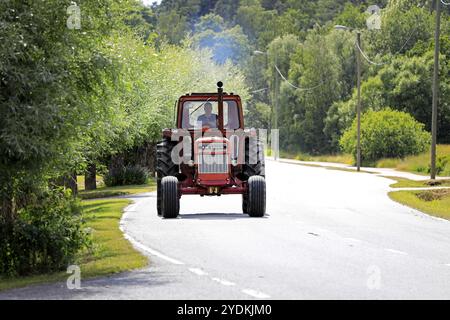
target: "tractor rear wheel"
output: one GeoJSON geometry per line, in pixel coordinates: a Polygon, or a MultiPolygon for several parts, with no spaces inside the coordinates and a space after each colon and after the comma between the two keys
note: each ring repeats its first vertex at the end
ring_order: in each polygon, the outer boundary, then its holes
{"type": "Polygon", "coordinates": [[[179,213],[179,208],[178,185],[178,179],[173,176],[166,176],[161,181],[161,213],[164,218],[176,218],[179,213]]]}
{"type": "Polygon", "coordinates": [[[244,176],[248,179],[252,176],[258,175],[264,177],[265,177],[265,167],[264,150],[263,143],[259,140],[256,141],[251,139],[246,139],[245,144],[245,163],[243,166],[243,172],[244,176]]]}
{"type": "Polygon", "coordinates": [[[247,212],[250,217],[263,217],[265,213],[266,209],[266,186],[264,177],[260,176],[251,176],[248,181],[248,193],[247,208],[247,212]]]}
{"type": "Polygon", "coordinates": [[[165,139],[158,143],[156,147],[156,162],[157,184],[157,211],[158,215],[161,215],[161,203],[162,199],[161,190],[161,181],[164,177],[169,176],[175,176],[179,171],[179,167],[173,162],[171,157],[172,149],[175,147],[176,143],[175,141],[170,141],[169,139],[165,139]]]}

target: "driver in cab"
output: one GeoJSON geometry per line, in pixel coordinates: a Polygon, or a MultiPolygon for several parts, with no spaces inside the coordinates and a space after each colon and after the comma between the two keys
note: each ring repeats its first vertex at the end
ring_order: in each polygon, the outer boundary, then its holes
{"type": "Polygon", "coordinates": [[[200,115],[197,120],[197,121],[201,123],[202,127],[217,128],[217,120],[218,116],[217,115],[212,113],[212,105],[210,102],[206,102],[204,106],[204,114],[200,115]]]}

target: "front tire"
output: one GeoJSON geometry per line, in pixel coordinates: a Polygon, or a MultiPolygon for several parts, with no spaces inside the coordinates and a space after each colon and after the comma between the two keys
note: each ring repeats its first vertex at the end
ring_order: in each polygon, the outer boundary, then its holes
{"type": "Polygon", "coordinates": [[[173,176],[166,176],[161,181],[161,213],[164,218],[176,218],[179,213],[179,207],[178,184],[178,179],[173,176]]]}
{"type": "Polygon", "coordinates": [[[264,177],[260,176],[251,176],[248,181],[248,191],[247,212],[250,217],[263,217],[265,213],[266,209],[266,186],[264,177]]]}

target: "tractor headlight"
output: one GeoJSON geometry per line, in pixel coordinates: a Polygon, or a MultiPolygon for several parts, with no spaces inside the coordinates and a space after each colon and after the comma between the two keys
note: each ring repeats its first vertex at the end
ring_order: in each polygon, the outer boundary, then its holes
{"type": "Polygon", "coordinates": [[[194,161],[193,160],[189,160],[187,164],[189,165],[187,166],[193,167],[194,165],[194,161]]]}
{"type": "Polygon", "coordinates": [[[231,162],[232,166],[237,166],[237,160],[233,159],[231,162]]]}

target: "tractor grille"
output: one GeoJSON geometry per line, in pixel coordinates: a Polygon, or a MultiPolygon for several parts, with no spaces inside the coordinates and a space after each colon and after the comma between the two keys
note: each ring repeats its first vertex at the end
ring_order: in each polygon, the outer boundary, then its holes
{"type": "Polygon", "coordinates": [[[219,154],[213,155],[200,153],[198,157],[198,163],[199,173],[205,174],[218,173],[228,173],[228,159],[227,154],[219,154]]]}

